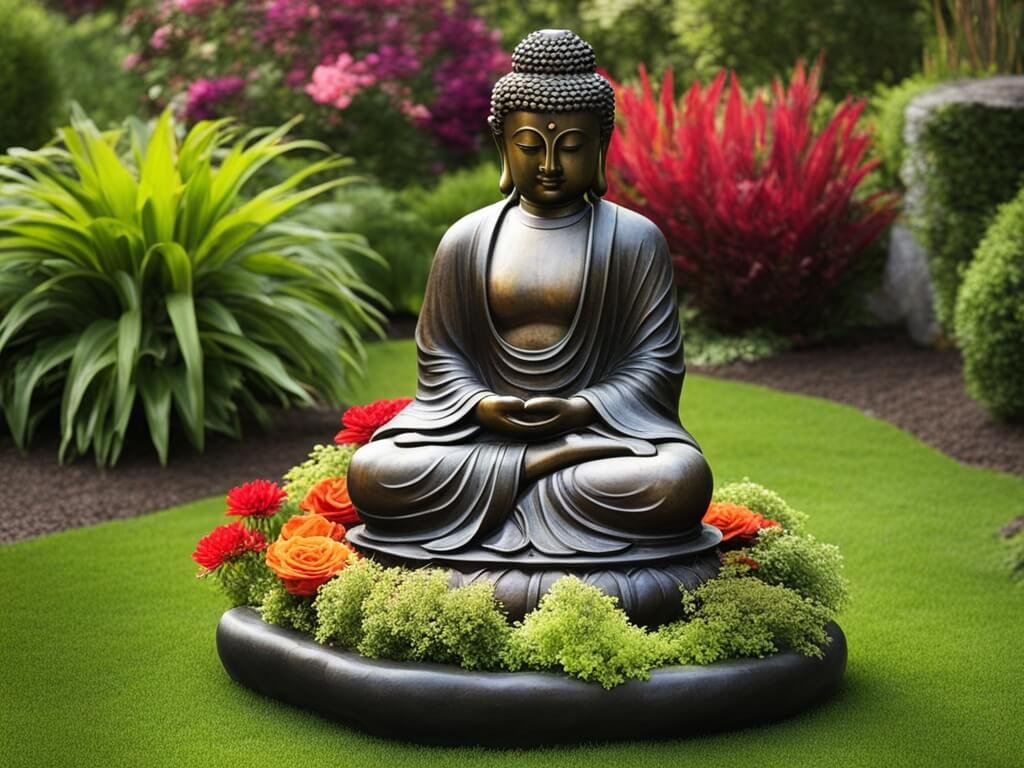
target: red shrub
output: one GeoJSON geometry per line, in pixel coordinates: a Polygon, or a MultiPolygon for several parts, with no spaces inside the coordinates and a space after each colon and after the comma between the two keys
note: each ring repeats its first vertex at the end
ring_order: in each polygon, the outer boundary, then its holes
{"type": "Polygon", "coordinates": [[[677,280],[712,321],[725,328],[764,326],[786,331],[808,329],[821,318],[868,247],[896,216],[896,195],[881,192],[855,199],[855,190],[878,161],[865,162],[870,136],[856,127],[865,103],[847,98],[819,132],[811,123],[818,96],[819,66],[806,73],[799,62],[787,89],[776,80],[767,104],[760,94],[751,100],[743,96],[738,79],[723,72],[705,90],[696,81],[679,103],[674,103],[672,70],[666,70],[658,99],[642,66],[639,87],[615,86],[623,124],[613,138],[608,157],[609,198],[641,212],[663,229],[674,259],[677,280]]]}

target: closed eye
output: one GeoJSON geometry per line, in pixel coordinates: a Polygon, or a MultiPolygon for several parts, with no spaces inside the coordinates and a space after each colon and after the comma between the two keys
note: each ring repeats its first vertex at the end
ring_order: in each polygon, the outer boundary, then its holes
{"type": "Polygon", "coordinates": [[[531,154],[538,151],[542,148],[541,145],[531,144],[527,144],[517,143],[516,145],[519,149],[528,154],[531,154]]]}
{"type": "Polygon", "coordinates": [[[567,152],[571,153],[576,152],[583,148],[583,144],[565,144],[561,146],[561,150],[567,152]]]}

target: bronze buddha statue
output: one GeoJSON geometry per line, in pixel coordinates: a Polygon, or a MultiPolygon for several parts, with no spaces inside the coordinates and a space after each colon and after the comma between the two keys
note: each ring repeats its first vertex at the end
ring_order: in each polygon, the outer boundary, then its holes
{"type": "Polygon", "coordinates": [[[719,531],[701,523],[712,493],[712,474],[696,442],[680,423],[677,409],[685,372],[671,263],[665,239],[655,225],[637,213],[600,199],[605,190],[604,159],[614,125],[614,93],[596,69],[592,48],[568,30],[544,30],[530,34],[514,49],[513,70],[494,86],[490,122],[501,157],[500,186],[507,199],[461,218],[443,237],[434,259],[417,328],[418,386],[415,400],[356,453],[349,468],[348,491],[365,524],[349,533],[353,544],[387,562],[451,567],[454,583],[489,577],[514,616],[526,612],[557,577],[572,572],[618,596],[629,614],[642,623],[659,623],[678,610],[678,586],[694,586],[716,572],[719,531]]]}

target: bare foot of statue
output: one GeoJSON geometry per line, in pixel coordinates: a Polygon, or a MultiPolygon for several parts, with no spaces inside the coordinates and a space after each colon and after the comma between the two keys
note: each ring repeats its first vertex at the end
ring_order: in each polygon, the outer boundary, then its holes
{"type": "Polygon", "coordinates": [[[560,469],[578,464],[585,461],[623,456],[657,456],[657,449],[653,444],[643,440],[630,438],[613,439],[597,435],[568,434],[553,441],[530,446],[526,451],[524,459],[524,480],[530,481],[560,469]]]}

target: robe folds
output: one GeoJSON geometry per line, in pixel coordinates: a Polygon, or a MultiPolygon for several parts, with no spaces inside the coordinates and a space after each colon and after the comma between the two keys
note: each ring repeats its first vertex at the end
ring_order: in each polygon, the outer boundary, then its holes
{"type": "MultiPolygon", "coordinates": [[[[638,542],[656,545],[692,533],[693,521],[673,527],[670,510],[660,509],[653,486],[626,490],[604,487],[598,474],[586,472],[588,461],[525,483],[521,466],[528,443],[488,432],[477,423],[472,410],[487,395],[585,397],[601,420],[585,431],[644,441],[658,447],[662,479],[682,446],[700,460],[698,445],[679,422],[678,406],[684,375],[682,342],[669,253],[662,233],[645,217],[606,201],[592,202],[586,263],[578,305],[565,337],[547,348],[526,349],[510,345],[497,331],[488,304],[488,264],[504,215],[517,201],[515,196],[466,216],[450,228],[442,240],[433,263],[417,328],[418,385],[415,399],[356,453],[350,473],[350,491],[365,524],[364,536],[368,541],[416,544],[437,556],[475,547],[511,556],[532,551],[551,556],[598,555],[621,552],[638,542]]],[[[604,462],[649,462],[655,458],[625,457],[604,462]]]]}

